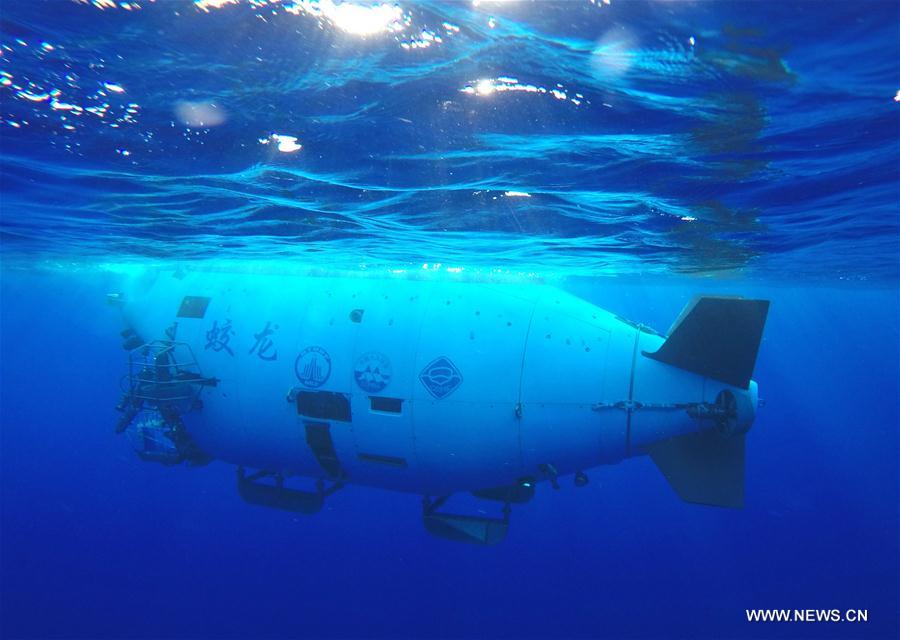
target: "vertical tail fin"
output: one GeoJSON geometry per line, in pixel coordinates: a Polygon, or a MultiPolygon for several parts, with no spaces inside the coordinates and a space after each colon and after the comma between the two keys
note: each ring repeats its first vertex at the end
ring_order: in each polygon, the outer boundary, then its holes
{"type": "Polygon", "coordinates": [[[744,498],[745,432],[752,422],[755,405],[756,387],[751,380],[769,307],[769,301],[717,296],[698,296],[686,307],[673,325],[665,342],[655,353],[643,353],[649,358],[746,390],[746,395],[738,391],[739,401],[734,409],[734,419],[743,428],[735,434],[727,435],[715,427],[658,442],[647,448],[648,452],[671,486],[682,499],[689,502],[726,507],[742,507],[744,498]],[[740,403],[750,408],[741,411],[740,403]]]}
{"type": "Polygon", "coordinates": [[[717,296],[699,296],[686,306],[670,331],[667,339],[658,351],[644,355],[661,362],[745,389],[749,387],[769,307],[769,301],[717,296]]]}
{"type": "Polygon", "coordinates": [[[650,456],[681,499],[689,502],[715,506],[738,508],[743,507],[744,495],[744,434],[726,438],[715,429],[702,431],[688,434],[653,444],[648,449],[650,456]]]}

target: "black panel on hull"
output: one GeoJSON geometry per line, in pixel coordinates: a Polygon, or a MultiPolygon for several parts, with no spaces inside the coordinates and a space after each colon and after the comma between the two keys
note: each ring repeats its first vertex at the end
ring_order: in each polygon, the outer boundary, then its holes
{"type": "Polygon", "coordinates": [[[307,391],[297,391],[296,396],[297,413],[307,417],[328,420],[334,420],[344,422],[351,422],[352,418],[351,413],[350,401],[348,396],[340,393],[324,391],[315,392],[307,391]]]}

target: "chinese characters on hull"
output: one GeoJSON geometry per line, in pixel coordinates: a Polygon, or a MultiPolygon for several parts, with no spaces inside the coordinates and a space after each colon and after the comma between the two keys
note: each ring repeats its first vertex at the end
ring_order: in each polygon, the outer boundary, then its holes
{"type": "MultiPolygon", "coordinates": [[[[217,319],[206,332],[206,342],[205,349],[217,352],[224,351],[230,355],[235,356],[230,344],[231,338],[236,335],[229,318],[220,325],[217,319]]],[[[265,325],[258,333],[254,333],[255,342],[248,351],[248,355],[256,354],[260,360],[271,361],[277,360],[278,354],[271,336],[278,330],[279,326],[268,320],[265,325]]]]}

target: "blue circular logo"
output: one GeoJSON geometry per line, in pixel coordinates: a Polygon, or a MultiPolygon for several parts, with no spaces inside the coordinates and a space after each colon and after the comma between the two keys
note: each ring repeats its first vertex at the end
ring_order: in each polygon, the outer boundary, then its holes
{"type": "Polygon", "coordinates": [[[330,356],[322,347],[316,346],[311,346],[302,350],[295,360],[295,372],[301,384],[307,387],[314,388],[320,387],[327,381],[330,376],[332,366],[330,356]]]}
{"type": "Polygon", "coordinates": [[[381,352],[371,351],[361,355],[357,360],[354,370],[354,377],[359,387],[366,392],[375,393],[382,391],[390,382],[392,375],[391,361],[381,352]]]}

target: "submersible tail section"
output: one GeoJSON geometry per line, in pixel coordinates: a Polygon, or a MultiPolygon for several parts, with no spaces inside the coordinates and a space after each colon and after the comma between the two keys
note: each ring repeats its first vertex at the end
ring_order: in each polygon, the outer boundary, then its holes
{"type": "Polygon", "coordinates": [[[236,465],[238,493],[248,503],[302,513],[316,513],[331,494],[352,483],[422,495],[423,521],[428,532],[449,539],[489,545],[505,538],[513,505],[529,502],[542,481],[557,489],[562,478],[572,474],[576,487],[588,484],[587,468],[649,454],[682,500],[733,508],[743,504],[745,435],[756,417],[757,387],[751,379],[768,309],[768,301],[703,295],[689,304],[665,337],[555,288],[536,284],[506,284],[402,278],[320,277],[179,271],[142,274],[110,299],[125,321],[124,345],[129,354],[117,431],[129,434],[141,458],[166,464],[220,460],[236,465]],[[496,504],[496,516],[452,511],[448,505],[469,500],[496,504]]]}

